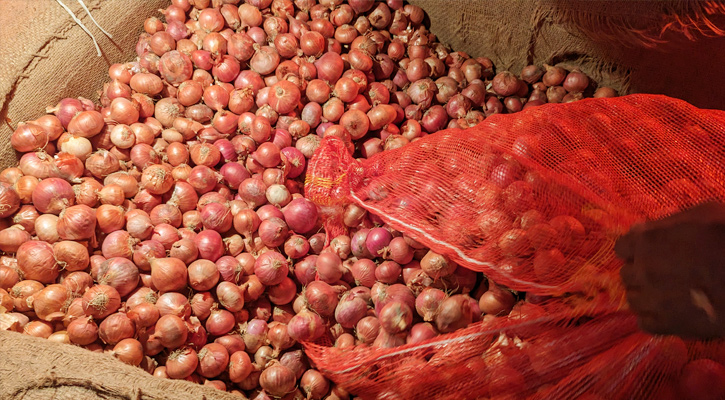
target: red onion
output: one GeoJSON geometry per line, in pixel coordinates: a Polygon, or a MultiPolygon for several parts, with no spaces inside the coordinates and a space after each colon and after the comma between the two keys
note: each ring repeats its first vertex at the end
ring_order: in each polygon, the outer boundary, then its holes
{"type": "Polygon", "coordinates": [[[365,241],[365,245],[369,253],[375,256],[382,256],[384,250],[389,244],[392,239],[392,235],[387,229],[381,228],[373,228],[368,233],[365,241]]]}
{"type": "Polygon", "coordinates": [[[388,286],[384,284],[376,284],[380,285],[380,289],[376,292],[375,284],[372,289],[372,300],[375,306],[376,313],[378,312],[387,304],[394,301],[400,302],[406,304],[412,309],[415,307],[415,296],[409,288],[401,284],[395,284],[388,286]]]}
{"type": "Polygon", "coordinates": [[[273,72],[277,67],[280,61],[279,55],[274,47],[266,46],[261,46],[256,52],[249,62],[251,69],[261,75],[267,75],[273,72]]]}
{"type": "Polygon", "coordinates": [[[255,352],[265,344],[268,327],[266,321],[259,319],[252,319],[247,324],[242,336],[247,352],[255,352]]]}
{"type": "Polygon", "coordinates": [[[325,317],[329,317],[333,315],[338,302],[339,289],[328,284],[322,281],[312,281],[304,289],[303,293],[307,307],[311,310],[325,317]]]}
{"type": "Polygon", "coordinates": [[[230,332],[234,327],[236,322],[233,314],[227,310],[219,309],[213,309],[206,321],[205,326],[208,333],[213,336],[221,336],[230,332]]]}
{"type": "Polygon", "coordinates": [[[417,313],[422,317],[424,321],[433,321],[440,305],[447,297],[446,293],[439,289],[433,288],[426,288],[416,297],[415,306],[417,313]]]}
{"type": "Polygon", "coordinates": [[[314,62],[317,72],[319,78],[333,84],[342,76],[344,63],[340,55],[336,53],[329,52],[324,54],[314,62]]]}
{"type": "Polygon", "coordinates": [[[342,261],[338,255],[329,251],[325,251],[318,256],[315,264],[319,280],[327,283],[332,284],[340,280],[345,272],[343,268],[342,261]]]}
{"type": "Polygon", "coordinates": [[[542,77],[542,81],[545,85],[550,87],[560,85],[562,84],[567,74],[566,70],[560,67],[552,66],[544,64],[545,72],[542,77]]]}
{"type": "Polygon", "coordinates": [[[432,324],[427,322],[424,322],[413,325],[406,339],[406,344],[415,344],[423,342],[434,338],[440,334],[432,324]]]}
{"type": "Polygon", "coordinates": [[[367,310],[367,303],[361,298],[356,296],[351,292],[346,292],[340,299],[336,307],[334,315],[337,322],[345,328],[354,328],[362,318],[366,316],[367,310]]]}
{"type": "Polygon", "coordinates": [[[297,280],[301,285],[306,285],[315,280],[317,271],[316,270],[316,266],[317,255],[309,255],[296,263],[294,266],[294,273],[297,280]]]}
{"type": "Polygon", "coordinates": [[[135,264],[126,258],[114,257],[108,259],[101,264],[96,277],[97,283],[107,285],[115,288],[121,297],[124,297],[133,291],[138,286],[139,278],[139,271],[135,264]]]}
{"type": "Polygon", "coordinates": [[[580,93],[584,91],[589,85],[589,78],[583,73],[578,69],[574,69],[566,75],[562,85],[568,92],[573,93],[580,93]]]}
{"type": "Polygon", "coordinates": [[[306,256],[310,249],[309,243],[305,237],[300,235],[292,235],[284,244],[284,251],[286,255],[292,259],[298,259],[306,256]]]}
{"type": "Polygon", "coordinates": [[[221,236],[217,231],[211,230],[204,230],[198,233],[194,240],[199,253],[200,258],[212,261],[216,261],[223,255],[225,250],[223,241],[221,236]]]}
{"type": "Polygon", "coordinates": [[[180,291],[186,287],[187,279],[187,268],[183,261],[172,257],[169,258],[155,259],[150,260],[151,272],[151,276],[153,284],[159,291],[180,291]]]}
{"type": "Polygon", "coordinates": [[[288,333],[291,338],[298,341],[313,341],[321,337],[324,333],[325,329],[325,325],[323,320],[317,313],[307,310],[302,310],[292,318],[288,324],[288,333]]]}
{"type": "Polygon", "coordinates": [[[197,372],[201,375],[208,378],[216,377],[227,368],[229,361],[229,355],[225,347],[217,343],[209,343],[202,348],[198,353],[199,363],[198,362],[197,372]]]}
{"type": "Polygon", "coordinates": [[[263,285],[277,285],[281,283],[287,275],[289,271],[289,264],[286,258],[281,254],[275,251],[270,251],[260,255],[255,263],[254,270],[255,274],[263,285]]]}
{"type": "Polygon", "coordinates": [[[436,326],[440,332],[445,333],[451,332],[460,329],[464,328],[472,322],[473,318],[473,313],[468,295],[454,295],[446,299],[441,303],[435,318],[436,326]]]}

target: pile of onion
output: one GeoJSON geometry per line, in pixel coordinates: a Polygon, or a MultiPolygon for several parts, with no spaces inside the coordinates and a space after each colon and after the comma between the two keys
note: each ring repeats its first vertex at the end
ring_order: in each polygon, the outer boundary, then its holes
{"type": "MultiPolygon", "coordinates": [[[[551,66],[526,66],[519,76],[495,69],[490,59],[448,50],[423,24],[424,10],[398,0],[379,2],[355,0],[172,0],[161,18],[147,17],[137,44],[137,60],[111,65],[98,102],[82,98],[64,98],[33,121],[20,122],[11,136],[11,146],[22,154],[17,166],[0,171],[0,304],[13,321],[9,329],[108,353],[155,376],[192,381],[256,399],[351,399],[352,395],[310,366],[300,342],[327,339],[338,347],[367,346],[386,348],[425,341],[479,322],[507,316],[526,294],[516,294],[436,253],[354,204],[345,207],[342,219],[349,233],[329,238],[322,226],[323,211],[303,195],[306,165],[325,136],[340,137],[354,156],[362,158],[401,147],[444,128],[469,128],[495,113],[511,113],[540,104],[575,101],[587,96],[611,97],[617,92],[597,85],[580,71],[551,66]]],[[[543,220],[530,214],[530,227],[489,231],[505,252],[516,248],[522,233],[568,232],[562,251],[580,242],[584,231],[576,219],[543,220]]],[[[498,180],[510,184],[518,170],[505,164],[498,180]]],[[[558,255],[539,242],[546,261],[555,263],[558,255]]],[[[519,143],[514,151],[533,151],[531,142],[519,143]]]]}

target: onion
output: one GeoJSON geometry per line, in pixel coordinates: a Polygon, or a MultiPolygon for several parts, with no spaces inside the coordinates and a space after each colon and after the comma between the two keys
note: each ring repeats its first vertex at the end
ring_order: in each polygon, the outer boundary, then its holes
{"type": "Polygon", "coordinates": [[[587,89],[589,85],[589,78],[583,73],[578,69],[574,69],[567,74],[564,80],[562,85],[567,92],[574,93],[580,93],[587,89]]]}
{"type": "Polygon", "coordinates": [[[223,281],[217,285],[216,292],[217,298],[221,306],[222,306],[229,311],[234,312],[240,311],[244,306],[244,296],[242,291],[239,286],[231,282],[223,281]]]}
{"type": "Polygon", "coordinates": [[[242,336],[246,347],[246,352],[255,353],[265,344],[267,331],[268,327],[266,321],[261,319],[252,319],[247,324],[242,336]]]}
{"type": "Polygon", "coordinates": [[[436,329],[432,324],[427,322],[424,322],[413,325],[406,339],[406,344],[415,344],[423,342],[434,338],[439,335],[438,331],[436,329]]]}
{"type": "Polygon", "coordinates": [[[288,225],[282,219],[275,217],[272,217],[265,219],[260,223],[258,232],[260,238],[265,245],[270,248],[277,247],[283,244],[287,237],[289,232],[288,225]]]}
{"type": "Polygon", "coordinates": [[[333,316],[338,303],[339,290],[337,287],[333,287],[322,281],[313,281],[306,286],[303,291],[304,300],[306,305],[310,310],[315,312],[324,317],[328,317],[333,316]]]}
{"type": "Polygon", "coordinates": [[[443,333],[453,332],[455,330],[464,328],[472,322],[473,318],[473,313],[468,295],[454,295],[444,300],[441,304],[435,317],[435,323],[438,330],[443,333]]]}
{"type": "Polygon", "coordinates": [[[225,347],[217,343],[209,343],[200,350],[198,354],[199,362],[196,371],[201,375],[208,378],[216,377],[227,368],[229,361],[229,355],[225,347]]]}
{"type": "Polygon", "coordinates": [[[1,250],[7,253],[16,253],[22,244],[31,240],[31,236],[20,224],[0,231],[0,250],[1,250]]]}
{"type": "Polygon", "coordinates": [[[387,229],[381,228],[374,228],[369,231],[365,241],[365,245],[369,253],[377,257],[381,255],[389,244],[392,239],[392,235],[387,229]]]}
{"type": "Polygon", "coordinates": [[[319,279],[324,282],[331,284],[340,280],[345,272],[343,268],[342,261],[338,255],[332,252],[322,252],[317,258],[315,265],[319,279]]]}
{"type": "Polygon", "coordinates": [[[306,285],[315,280],[317,271],[315,266],[317,258],[317,255],[310,255],[295,264],[294,269],[294,273],[297,280],[301,285],[306,285]]]}
{"type": "Polygon", "coordinates": [[[288,336],[287,324],[274,321],[270,323],[269,322],[267,336],[268,340],[273,349],[271,356],[275,358],[278,357],[282,350],[286,350],[294,345],[295,341],[288,336]]]}
{"type": "Polygon", "coordinates": [[[164,292],[169,291],[178,291],[182,290],[186,287],[187,279],[187,268],[182,260],[171,257],[166,258],[154,259],[150,259],[151,273],[151,278],[154,286],[159,290],[164,292]]]}
{"type": "Polygon", "coordinates": [[[161,317],[160,317],[155,326],[154,333],[149,337],[158,339],[164,347],[171,349],[179,347],[185,343],[188,335],[188,330],[183,320],[177,316],[173,315],[166,315],[161,317]]]}
{"type": "Polygon", "coordinates": [[[334,315],[337,322],[344,328],[354,328],[361,319],[367,315],[367,305],[366,301],[351,292],[346,292],[340,299],[336,307],[334,315]]]}
{"type": "Polygon", "coordinates": [[[333,84],[342,76],[344,63],[339,54],[331,52],[327,52],[314,62],[319,78],[333,84]]]}
{"type": "Polygon", "coordinates": [[[283,210],[285,221],[291,230],[297,233],[302,234],[310,232],[317,225],[318,211],[316,205],[307,199],[299,198],[291,201],[283,210]]]}
{"type": "Polygon", "coordinates": [[[299,259],[307,255],[310,249],[309,243],[305,237],[300,235],[292,235],[284,244],[284,252],[289,258],[294,259],[299,259]]]}
{"type": "Polygon", "coordinates": [[[167,292],[158,297],[155,306],[160,316],[169,315],[175,315],[183,319],[188,318],[191,314],[191,308],[187,297],[180,293],[171,292],[167,292]]]}
{"type": "Polygon", "coordinates": [[[305,372],[300,379],[300,386],[304,393],[306,393],[308,399],[322,400],[329,391],[330,383],[319,371],[312,369],[305,371],[305,372]]]}
{"type": "Polygon", "coordinates": [[[84,318],[78,318],[70,322],[70,323],[67,327],[68,336],[71,343],[79,345],[88,345],[94,342],[98,339],[98,325],[94,322],[92,317],[86,317],[84,318]]]}
{"type": "Polygon", "coordinates": [[[400,333],[408,330],[412,324],[413,316],[413,312],[410,307],[406,304],[394,301],[385,305],[378,314],[379,321],[381,326],[387,333],[394,334],[400,333]]]}
{"type": "Polygon", "coordinates": [[[154,304],[148,303],[142,303],[130,309],[127,313],[128,317],[135,323],[137,328],[146,328],[154,326],[160,316],[159,310],[154,304]]]}
{"type": "Polygon", "coordinates": [[[377,289],[374,284],[371,292],[372,300],[375,306],[376,313],[378,312],[386,305],[391,302],[397,301],[408,305],[411,309],[415,309],[415,296],[409,288],[401,284],[394,284],[389,286],[379,283],[375,284],[380,286],[377,289]]]}
{"type": "Polygon", "coordinates": [[[615,97],[617,96],[617,92],[613,89],[608,87],[602,87],[604,86],[597,88],[593,95],[594,98],[608,98],[615,97]]]}
{"type": "Polygon", "coordinates": [[[92,287],[86,291],[82,297],[82,306],[85,314],[97,319],[102,319],[115,312],[120,308],[121,302],[121,297],[116,289],[107,285],[100,284],[92,287]]]}
{"type": "Polygon", "coordinates": [[[319,338],[324,334],[325,328],[324,322],[320,316],[316,313],[308,310],[302,310],[291,319],[288,324],[288,333],[291,338],[297,341],[313,341],[319,338]]]}
{"type": "Polygon", "coordinates": [[[424,321],[433,321],[441,304],[447,297],[446,293],[439,289],[433,288],[426,288],[417,296],[415,303],[415,307],[418,314],[422,317],[424,321]]]}
{"type": "Polygon", "coordinates": [[[281,397],[293,391],[296,384],[296,378],[294,373],[289,369],[276,361],[272,361],[270,365],[265,368],[262,372],[259,379],[259,383],[262,388],[272,396],[281,397]]]}
{"type": "Polygon", "coordinates": [[[281,254],[275,251],[271,251],[264,253],[258,257],[254,267],[254,273],[262,284],[268,286],[280,284],[288,274],[289,270],[289,264],[286,258],[281,254]]]}
{"type": "Polygon", "coordinates": [[[209,316],[206,320],[205,327],[208,333],[213,336],[221,336],[230,332],[235,327],[235,319],[233,314],[226,310],[215,310],[213,308],[209,316]]]}
{"type": "Polygon", "coordinates": [[[560,67],[552,66],[544,64],[545,72],[542,77],[542,81],[545,85],[549,87],[554,86],[561,85],[567,75],[566,70],[560,67]]]}
{"type": "Polygon", "coordinates": [[[56,321],[62,319],[69,304],[71,299],[68,290],[64,285],[57,284],[53,284],[46,287],[33,295],[33,309],[37,317],[45,321],[56,321]]]}
{"type": "Polygon", "coordinates": [[[22,272],[25,279],[35,280],[42,283],[53,283],[59,275],[59,266],[55,258],[52,246],[45,242],[31,240],[20,245],[17,251],[17,259],[20,272],[22,272]]]}
{"type": "Polygon", "coordinates": [[[234,351],[229,358],[229,378],[232,382],[239,383],[246,379],[253,371],[254,367],[248,354],[244,351],[234,351]]]}
{"type": "Polygon", "coordinates": [[[297,292],[297,288],[295,282],[291,278],[285,277],[281,283],[277,285],[269,286],[267,293],[269,299],[273,304],[278,305],[282,305],[290,303],[293,301],[297,292]]]}
{"type": "Polygon", "coordinates": [[[478,303],[480,311],[487,314],[491,314],[496,316],[509,314],[516,301],[515,297],[511,292],[500,287],[493,282],[489,282],[489,290],[482,294],[478,303]]]}
{"type": "Polygon", "coordinates": [[[200,258],[212,261],[216,261],[223,255],[225,250],[223,241],[221,236],[217,231],[211,230],[203,230],[202,232],[198,233],[194,240],[199,253],[200,258]]]}
{"type": "Polygon", "coordinates": [[[99,337],[104,343],[111,344],[118,344],[121,340],[133,337],[136,331],[135,323],[124,313],[119,312],[107,316],[100,324],[98,329],[99,337]]]}
{"type": "Polygon", "coordinates": [[[101,264],[97,274],[96,279],[99,284],[108,285],[115,288],[121,297],[124,297],[133,291],[137,287],[139,280],[139,271],[135,264],[126,258],[114,257],[108,259],[101,264]]]}
{"type": "Polygon", "coordinates": [[[438,254],[430,250],[421,260],[420,264],[423,271],[428,275],[435,280],[452,274],[456,269],[458,265],[454,261],[450,260],[447,256],[438,254]]]}

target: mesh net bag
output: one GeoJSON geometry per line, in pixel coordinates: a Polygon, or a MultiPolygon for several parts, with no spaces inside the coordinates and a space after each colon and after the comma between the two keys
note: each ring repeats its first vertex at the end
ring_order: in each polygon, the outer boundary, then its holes
{"type": "MultiPolygon", "coordinates": [[[[340,138],[326,138],[310,164],[305,187],[306,196],[331,211],[353,202],[382,218],[387,224],[468,268],[485,273],[489,279],[513,289],[553,297],[541,305],[524,304],[505,318],[499,318],[418,344],[389,349],[339,349],[307,344],[308,356],[335,381],[364,398],[522,399],[642,399],[683,398],[682,388],[694,371],[723,368],[725,346],[722,341],[687,341],[674,337],[652,336],[638,331],[635,315],[627,311],[618,272],[622,265],[612,250],[615,240],[635,223],[657,219],[709,200],[725,200],[725,111],[700,110],[680,100],[654,95],[633,95],[611,99],[591,99],[563,105],[549,105],[528,109],[514,116],[494,115],[469,130],[444,130],[396,150],[380,153],[366,160],[354,160],[340,138]]],[[[339,217],[328,211],[326,225],[339,230],[339,217]]]]}
{"type": "MultiPolygon", "coordinates": [[[[564,105],[549,105],[528,109],[516,116],[494,115],[472,129],[442,131],[395,150],[382,153],[362,161],[354,160],[338,138],[325,139],[309,166],[305,190],[310,199],[329,208],[352,201],[434,250],[513,289],[547,295],[557,295],[582,289],[582,281],[588,284],[591,276],[616,274],[620,266],[612,251],[614,240],[636,222],[659,218],[704,201],[725,198],[722,184],[725,180],[725,112],[697,109],[682,101],[655,95],[633,95],[612,99],[591,99],[564,105]]],[[[331,215],[327,225],[334,225],[335,218],[331,215]]]]}
{"type": "MultiPolygon", "coordinates": [[[[711,342],[691,341],[672,336],[653,336],[638,331],[635,316],[625,311],[604,314],[584,320],[572,318],[564,313],[546,314],[530,310],[516,310],[507,318],[500,318],[489,324],[482,323],[420,344],[388,349],[372,349],[361,346],[345,349],[307,344],[305,348],[307,354],[327,376],[363,399],[563,399],[593,400],[616,399],[639,399],[643,400],[712,398],[683,390],[692,379],[693,372],[706,379],[708,368],[719,369],[725,361],[725,346],[722,341],[711,342]]],[[[712,387],[713,393],[723,389],[712,387]]]]}

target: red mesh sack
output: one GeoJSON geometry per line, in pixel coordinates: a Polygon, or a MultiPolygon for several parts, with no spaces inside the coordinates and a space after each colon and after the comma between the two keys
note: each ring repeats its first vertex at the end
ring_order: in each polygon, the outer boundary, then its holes
{"type": "MultiPolygon", "coordinates": [[[[305,344],[310,359],[334,381],[365,399],[431,398],[456,399],[649,399],[696,398],[697,379],[725,375],[725,342],[690,341],[644,334],[637,329],[635,316],[623,308],[623,291],[618,279],[619,262],[611,251],[614,241],[634,223],[663,217],[702,202],[725,198],[725,111],[701,110],[676,99],[652,95],[633,95],[620,98],[583,100],[575,103],[535,107],[514,115],[495,115],[469,130],[447,130],[425,137],[397,150],[384,152],[365,160],[354,160],[339,139],[325,139],[309,166],[305,190],[312,200],[338,209],[351,201],[381,217],[386,223],[466,267],[485,273],[490,279],[513,289],[556,297],[542,305],[522,304],[510,316],[483,323],[418,344],[389,349],[341,349],[305,344]]],[[[334,217],[327,223],[340,229],[334,217]]]]}
{"type": "Polygon", "coordinates": [[[657,95],[633,95],[614,99],[590,99],[562,105],[554,104],[531,108],[515,115],[493,115],[480,124],[466,130],[451,129],[435,133],[396,150],[384,152],[362,161],[353,159],[338,138],[326,138],[310,163],[305,188],[306,196],[316,203],[331,206],[355,202],[438,253],[445,254],[466,267],[486,274],[489,278],[512,289],[548,295],[587,290],[592,276],[616,274],[620,266],[611,249],[615,239],[637,221],[658,218],[707,200],[725,198],[722,184],[725,180],[725,112],[698,109],[682,101],[657,95]]]}
{"type": "Polygon", "coordinates": [[[690,341],[672,336],[653,336],[638,331],[635,316],[625,311],[604,314],[588,319],[574,319],[565,313],[544,314],[544,312],[515,310],[509,317],[499,318],[490,323],[480,323],[417,345],[408,345],[390,349],[371,349],[364,346],[344,349],[305,344],[306,353],[319,369],[339,385],[363,399],[389,400],[396,399],[508,399],[571,399],[586,400],[635,399],[642,400],[722,398],[712,394],[725,394],[724,382],[703,383],[702,379],[722,377],[725,372],[725,345],[723,341],[690,341]]]}

